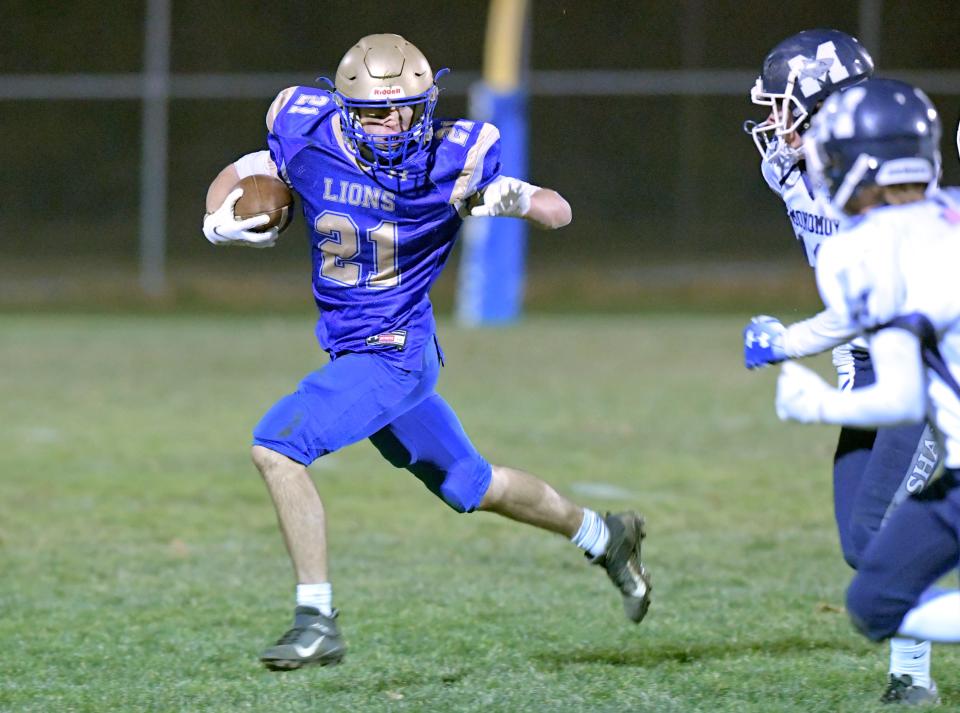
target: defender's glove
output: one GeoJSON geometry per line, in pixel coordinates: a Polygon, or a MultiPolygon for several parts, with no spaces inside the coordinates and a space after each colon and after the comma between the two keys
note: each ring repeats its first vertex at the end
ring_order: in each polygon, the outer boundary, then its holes
{"type": "Polygon", "coordinates": [[[505,176],[500,176],[491,182],[482,192],[482,203],[471,210],[471,216],[499,216],[523,218],[529,213],[531,197],[539,188],[516,178],[505,176]]]}
{"type": "Polygon", "coordinates": [[[803,423],[817,423],[821,421],[821,411],[825,395],[834,390],[814,372],[794,362],[787,362],[782,365],[777,384],[776,403],[776,413],[781,420],[791,420],[803,423]]]}
{"type": "Polygon", "coordinates": [[[206,215],[203,224],[203,232],[208,241],[215,245],[235,245],[258,248],[272,247],[276,243],[279,233],[278,226],[263,232],[255,232],[251,229],[268,223],[270,219],[267,215],[258,215],[242,220],[236,218],[234,211],[236,205],[243,193],[243,188],[237,188],[228,195],[221,206],[215,211],[206,215]]]}
{"type": "Polygon", "coordinates": [[[746,368],[751,369],[765,366],[783,361],[787,358],[782,345],[785,328],[781,322],[773,317],[765,315],[760,315],[752,318],[749,324],[743,329],[744,349],[744,361],[746,368]]]}

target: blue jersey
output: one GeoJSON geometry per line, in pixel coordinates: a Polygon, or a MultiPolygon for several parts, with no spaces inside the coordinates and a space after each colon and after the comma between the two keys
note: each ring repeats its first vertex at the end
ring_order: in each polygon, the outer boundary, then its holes
{"type": "Polygon", "coordinates": [[[447,260],[471,197],[488,185],[500,172],[500,134],[493,125],[465,120],[434,120],[434,137],[427,150],[398,170],[370,169],[358,163],[342,137],[339,114],[330,94],[318,88],[291,87],[278,94],[267,115],[269,151],[284,180],[300,195],[311,246],[313,295],[320,311],[316,331],[319,344],[334,358],[341,353],[379,351],[405,368],[419,366],[422,349],[431,340],[435,327],[428,291],[447,260]]]}

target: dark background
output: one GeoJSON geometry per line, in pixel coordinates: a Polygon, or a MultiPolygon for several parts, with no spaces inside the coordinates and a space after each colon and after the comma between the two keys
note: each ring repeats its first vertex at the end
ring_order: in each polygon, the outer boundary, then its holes
{"type": "MultiPolygon", "coordinates": [[[[740,124],[763,113],[749,102],[749,80],[738,96],[533,97],[530,101],[530,180],[563,192],[574,208],[575,222],[561,233],[530,236],[530,297],[549,303],[574,293],[616,306],[638,282],[676,288],[672,272],[643,272],[653,266],[681,264],[716,285],[725,279],[717,266],[788,266],[803,271],[803,262],[781,205],[759,176],[759,157],[740,124]]],[[[26,305],[136,289],[141,105],[136,100],[0,100],[0,131],[5,138],[0,183],[0,303],[26,305]],[[73,291],[62,287],[80,274],[87,280],[73,291]]],[[[359,2],[190,3],[174,0],[171,73],[289,73],[276,90],[318,74],[331,74],[345,50],[359,37],[372,32],[398,32],[422,48],[435,69],[447,66],[457,74],[481,71],[487,1],[397,3],[359,2]]],[[[783,37],[808,27],[829,26],[858,34],[858,2],[786,3],[691,0],[684,2],[534,1],[530,64],[534,70],[717,69],[757,73],[764,54],[783,37]]],[[[280,274],[307,274],[303,225],[296,222],[274,251],[214,250],[199,232],[206,187],[222,166],[242,154],[265,146],[263,117],[274,93],[254,99],[175,99],[170,102],[168,257],[173,301],[185,301],[242,282],[252,285],[280,274]]],[[[107,3],[7,0],[0,35],[0,74],[138,73],[142,69],[144,8],[140,2],[107,3]]],[[[887,0],[883,5],[881,40],[872,50],[880,73],[960,69],[960,4],[954,0],[887,0]]],[[[944,122],[945,183],[960,182],[954,141],[960,97],[933,95],[944,122]]],[[[449,92],[441,98],[440,116],[465,114],[466,96],[449,92]]]]}

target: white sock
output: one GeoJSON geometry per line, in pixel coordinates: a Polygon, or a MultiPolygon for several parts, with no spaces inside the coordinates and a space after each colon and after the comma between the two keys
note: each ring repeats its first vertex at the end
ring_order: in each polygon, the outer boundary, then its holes
{"type": "Polygon", "coordinates": [[[296,602],[298,606],[309,606],[317,609],[326,616],[331,616],[333,612],[332,605],[332,585],[329,581],[320,583],[302,584],[298,584],[296,588],[296,602]]]}
{"type": "Polygon", "coordinates": [[[609,531],[606,524],[600,515],[593,510],[583,508],[583,519],[579,529],[571,540],[576,545],[588,553],[593,558],[597,558],[605,552],[609,537],[609,531]]]}
{"type": "Polygon", "coordinates": [[[909,611],[900,624],[899,635],[947,643],[960,643],[960,591],[950,590],[926,600],[909,611]]]}
{"type": "Polygon", "coordinates": [[[911,638],[903,638],[897,637],[890,640],[890,666],[889,673],[899,675],[908,674],[912,677],[913,685],[925,688],[930,688],[930,673],[931,645],[929,641],[921,641],[911,638]]]}

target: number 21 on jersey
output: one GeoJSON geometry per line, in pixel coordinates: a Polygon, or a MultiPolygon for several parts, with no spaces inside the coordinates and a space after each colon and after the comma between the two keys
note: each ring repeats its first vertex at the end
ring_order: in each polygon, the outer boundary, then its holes
{"type": "Polygon", "coordinates": [[[324,211],[315,219],[314,228],[320,239],[318,246],[322,253],[320,276],[335,283],[352,287],[363,285],[372,289],[386,289],[400,285],[400,275],[398,257],[398,224],[390,221],[382,221],[374,227],[364,231],[364,239],[373,245],[373,265],[365,264],[360,258],[361,248],[361,231],[350,215],[333,211],[324,211]]]}

